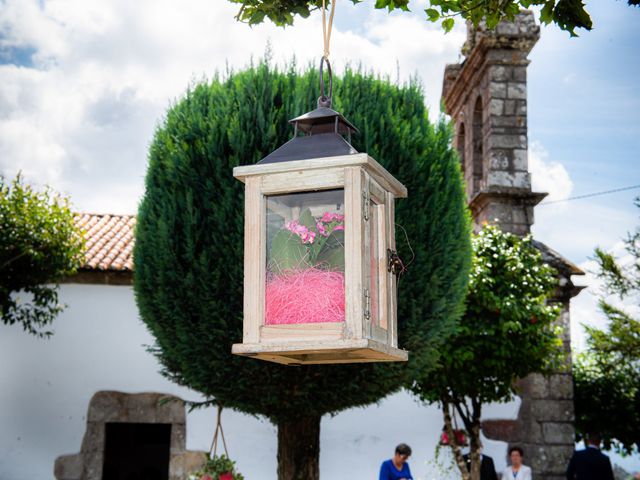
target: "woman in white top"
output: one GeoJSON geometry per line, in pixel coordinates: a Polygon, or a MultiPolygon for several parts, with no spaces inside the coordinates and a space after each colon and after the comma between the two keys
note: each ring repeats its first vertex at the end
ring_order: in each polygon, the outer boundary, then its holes
{"type": "Polygon", "coordinates": [[[509,455],[511,463],[504,471],[502,475],[502,480],[532,480],[532,473],[531,468],[522,463],[523,455],[523,451],[519,446],[509,448],[509,455]]]}

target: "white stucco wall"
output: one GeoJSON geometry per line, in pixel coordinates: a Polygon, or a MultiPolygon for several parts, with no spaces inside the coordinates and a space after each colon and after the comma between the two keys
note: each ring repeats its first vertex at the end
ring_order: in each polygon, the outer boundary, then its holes
{"type": "MultiPolygon", "coordinates": [[[[158,361],[144,349],[154,341],[138,318],[132,287],[80,285],[62,285],[60,299],[69,307],[55,322],[55,334],[50,340],[38,339],[24,333],[20,328],[0,325],[0,480],[53,480],[53,463],[58,455],[79,452],[85,425],[85,416],[90,398],[97,390],[117,390],[131,393],[153,391],[175,394],[185,399],[199,400],[195,392],[174,385],[160,375],[158,361]]],[[[442,423],[440,414],[436,408],[419,405],[409,394],[402,392],[385,399],[377,405],[346,411],[334,417],[323,419],[321,438],[321,477],[328,479],[376,479],[380,462],[391,456],[396,443],[405,442],[411,445],[414,453],[410,461],[414,475],[422,480],[446,477],[434,470],[431,464],[442,423]]],[[[230,453],[247,480],[272,480],[276,478],[276,430],[269,422],[226,410],[223,415],[224,427],[230,453]]],[[[205,450],[210,446],[216,413],[210,409],[188,414],[187,448],[205,450]]],[[[486,418],[516,418],[518,401],[506,405],[488,406],[485,410],[486,418]]],[[[505,466],[506,443],[485,441],[485,452],[494,458],[497,469],[505,466]]]]}

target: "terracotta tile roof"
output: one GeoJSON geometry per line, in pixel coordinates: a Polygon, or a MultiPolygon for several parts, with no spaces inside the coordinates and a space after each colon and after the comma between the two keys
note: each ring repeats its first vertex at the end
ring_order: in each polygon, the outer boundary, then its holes
{"type": "Polygon", "coordinates": [[[133,272],[133,256],[134,230],[137,218],[133,215],[119,215],[78,213],[75,217],[75,225],[83,232],[86,243],[85,263],[82,268],[83,270],[125,272],[133,272]]]}

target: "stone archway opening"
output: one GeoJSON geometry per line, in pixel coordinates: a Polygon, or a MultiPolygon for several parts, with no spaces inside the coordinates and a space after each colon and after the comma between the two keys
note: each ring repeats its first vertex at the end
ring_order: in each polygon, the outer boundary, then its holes
{"type": "Polygon", "coordinates": [[[92,398],[89,405],[85,432],[79,454],[59,456],[55,461],[54,474],[57,480],[174,480],[186,478],[187,474],[201,468],[205,460],[205,452],[191,451],[186,450],[186,415],[184,402],[178,397],[160,393],[148,393],[130,394],[112,391],[98,391],[92,398]]]}
{"type": "Polygon", "coordinates": [[[102,476],[103,480],[168,480],[170,458],[171,424],[161,423],[127,423],[114,422],[105,424],[105,442],[103,472],[102,476]]]}

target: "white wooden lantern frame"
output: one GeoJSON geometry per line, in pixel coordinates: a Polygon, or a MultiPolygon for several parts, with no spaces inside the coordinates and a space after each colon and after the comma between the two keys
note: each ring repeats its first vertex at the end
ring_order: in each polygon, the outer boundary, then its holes
{"type": "Polygon", "coordinates": [[[407,361],[407,351],[397,348],[396,290],[396,278],[388,268],[388,250],[395,251],[394,199],[407,197],[407,189],[367,153],[356,154],[235,167],[233,176],[245,183],[244,290],[243,342],[232,346],[232,353],[289,365],[397,361],[407,361]],[[345,321],[338,323],[308,323],[280,325],[264,325],[266,258],[266,198],[270,195],[326,190],[344,189],[345,230],[345,321]],[[372,320],[370,295],[372,283],[377,281],[378,305],[377,326],[372,320]],[[370,264],[372,245],[378,246],[375,253],[378,278],[372,278],[370,264]],[[377,241],[372,242],[373,235],[377,235],[377,241]]]}

